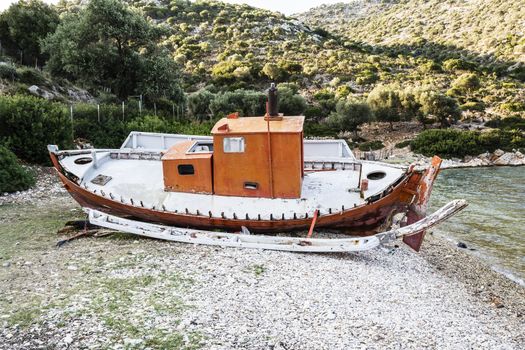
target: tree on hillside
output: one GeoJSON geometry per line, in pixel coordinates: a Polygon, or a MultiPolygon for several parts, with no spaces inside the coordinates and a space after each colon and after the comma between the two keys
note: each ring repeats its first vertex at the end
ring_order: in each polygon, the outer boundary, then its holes
{"type": "Polygon", "coordinates": [[[471,93],[476,90],[478,90],[481,86],[480,81],[477,75],[473,73],[465,73],[460,76],[452,82],[452,88],[464,94],[467,93],[471,93]]]}
{"type": "Polygon", "coordinates": [[[28,65],[43,65],[47,57],[41,53],[40,42],[50,33],[54,32],[59,22],[59,17],[57,12],[53,7],[46,4],[39,0],[22,0],[13,4],[5,11],[0,14],[0,41],[2,49],[5,53],[15,58],[18,62],[28,65]]]}
{"type": "Polygon", "coordinates": [[[212,114],[210,109],[210,105],[215,96],[213,93],[205,89],[203,89],[196,92],[189,94],[187,98],[188,114],[192,119],[201,121],[212,118],[212,114]]]}
{"type": "Polygon", "coordinates": [[[421,105],[421,110],[424,115],[431,115],[437,118],[441,125],[441,127],[445,127],[450,126],[449,119],[457,120],[460,117],[461,113],[456,100],[439,92],[431,91],[422,92],[419,98],[419,102],[421,105]]]}
{"type": "Polygon", "coordinates": [[[175,61],[171,59],[168,53],[161,50],[157,50],[144,55],[141,74],[142,77],[138,83],[138,88],[141,93],[153,100],[156,98],[163,98],[176,101],[180,101],[184,100],[184,93],[179,83],[180,74],[176,65],[175,61]]]}
{"type": "Polygon", "coordinates": [[[355,136],[358,137],[358,129],[360,125],[371,121],[373,116],[371,108],[366,102],[350,98],[346,100],[339,100],[336,106],[336,111],[331,113],[327,119],[329,125],[341,131],[353,131],[355,136]]]}
{"type": "Polygon", "coordinates": [[[388,122],[390,125],[390,130],[393,130],[393,122],[400,121],[403,110],[403,106],[400,99],[399,92],[395,87],[379,85],[372,90],[368,96],[367,101],[371,108],[375,116],[378,121],[388,122]]]}
{"type": "Polygon", "coordinates": [[[281,77],[283,73],[282,69],[276,64],[272,63],[266,63],[262,69],[262,73],[272,80],[278,81],[281,77]]]}
{"type": "Polygon", "coordinates": [[[239,89],[234,91],[229,91],[217,94],[211,102],[209,108],[213,117],[218,117],[225,116],[231,113],[238,112],[243,116],[259,116],[264,115],[266,99],[266,94],[261,92],[239,89]]]}
{"type": "Polygon", "coordinates": [[[44,49],[50,56],[47,67],[52,74],[68,78],[81,80],[92,86],[107,86],[121,99],[133,94],[142,93],[141,89],[153,99],[165,94],[164,88],[168,86],[172,98],[180,98],[173,81],[177,74],[175,65],[171,64],[164,58],[156,43],[163,33],[160,29],[149,22],[138,12],[130,8],[126,3],[116,0],[92,0],[76,13],[71,13],[66,16],[55,32],[45,40],[44,49]]]}
{"type": "Polygon", "coordinates": [[[289,86],[294,84],[288,84],[284,85],[279,83],[278,90],[279,112],[288,115],[302,115],[306,109],[307,105],[306,101],[298,92],[293,86],[289,88],[289,86]]]}

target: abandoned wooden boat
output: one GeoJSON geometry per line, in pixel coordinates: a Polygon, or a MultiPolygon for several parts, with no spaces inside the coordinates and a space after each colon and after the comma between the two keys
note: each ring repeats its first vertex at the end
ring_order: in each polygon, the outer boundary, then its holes
{"type": "MultiPolygon", "coordinates": [[[[196,229],[257,232],[266,233],[308,229],[313,227],[351,232],[357,235],[373,235],[379,227],[386,226],[395,213],[406,213],[406,224],[410,225],[425,217],[427,202],[442,160],[435,156],[430,167],[424,170],[355,159],[345,142],[340,140],[303,140],[303,116],[282,116],[276,112],[275,102],[270,99],[267,116],[240,118],[236,113],[219,120],[213,128],[211,137],[141,133],[132,133],[120,149],[71,150],[61,151],[55,146],[48,147],[52,161],[65,187],[82,207],[94,210],[93,221],[102,216],[101,212],[109,215],[130,217],[146,222],[196,229]]],[[[415,250],[419,250],[425,230],[420,230],[404,240],[415,250]]],[[[465,204],[456,205],[459,211],[465,204]]]]}

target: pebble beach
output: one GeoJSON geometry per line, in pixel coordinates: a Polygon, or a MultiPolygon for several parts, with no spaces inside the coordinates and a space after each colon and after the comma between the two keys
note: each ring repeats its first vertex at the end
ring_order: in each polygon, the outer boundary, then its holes
{"type": "Polygon", "coordinates": [[[306,254],[187,245],[139,238],[120,233],[98,238],[91,237],[75,240],[57,249],[57,232],[67,220],[83,217],[79,207],[59,185],[51,171],[41,168],[36,188],[26,192],[0,196],[0,349],[154,349],[158,348],[205,349],[433,349],[522,349],[525,345],[525,288],[494,271],[481,260],[445,239],[428,234],[420,253],[415,253],[401,243],[365,252],[349,254],[306,254]]]}

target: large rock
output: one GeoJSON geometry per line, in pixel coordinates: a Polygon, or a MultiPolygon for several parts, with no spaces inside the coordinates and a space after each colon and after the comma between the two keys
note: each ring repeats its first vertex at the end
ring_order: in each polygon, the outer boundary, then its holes
{"type": "Polygon", "coordinates": [[[508,153],[505,153],[499,157],[493,162],[494,164],[499,166],[512,165],[512,166],[521,165],[525,164],[524,158],[519,158],[517,154],[510,152],[506,152],[508,153]]]}
{"type": "Polygon", "coordinates": [[[28,90],[29,92],[34,95],[40,97],[50,100],[56,97],[55,96],[54,94],[35,85],[33,85],[28,88],[28,90]]]}
{"type": "Polygon", "coordinates": [[[493,163],[494,162],[499,158],[505,154],[504,150],[498,149],[494,151],[490,157],[490,159],[493,163]]]}
{"type": "Polygon", "coordinates": [[[484,166],[489,164],[488,160],[484,159],[476,158],[474,158],[464,164],[467,167],[475,167],[484,166]]]}
{"type": "Polygon", "coordinates": [[[91,94],[88,91],[75,87],[71,88],[68,88],[67,91],[68,98],[69,100],[82,102],[89,103],[93,103],[96,101],[95,100],[91,94]]]}

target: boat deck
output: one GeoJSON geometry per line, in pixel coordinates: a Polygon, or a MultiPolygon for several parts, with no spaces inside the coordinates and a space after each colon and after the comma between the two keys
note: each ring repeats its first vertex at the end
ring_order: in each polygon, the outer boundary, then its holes
{"type": "Polygon", "coordinates": [[[297,199],[238,197],[191,193],[171,192],[164,191],[162,162],[157,159],[148,160],[140,159],[115,159],[110,156],[110,152],[97,153],[97,161],[83,165],[75,164],[75,160],[87,155],[73,155],[64,157],[61,162],[66,169],[81,179],[81,186],[102,195],[129,203],[133,200],[136,206],[141,202],[146,207],[163,208],[167,211],[208,215],[215,217],[226,216],[224,217],[256,218],[260,215],[261,219],[280,218],[289,218],[311,216],[317,208],[323,212],[336,212],[363,204],[365,199],[382,192],[402,177],[405,169],[375,162],[362,162],[362,178],[366,178],[368,174],[379,171],[386,174],[384,178],[376,180],[369,179],[369,186],[362,199],[358,190],[359,171],[354,169],[306,172],[303,180],[301,198],[297,199]],[[99,175],[111,176],[111,180],[104,185],[98,185],[90,182],[99,175]]]}

